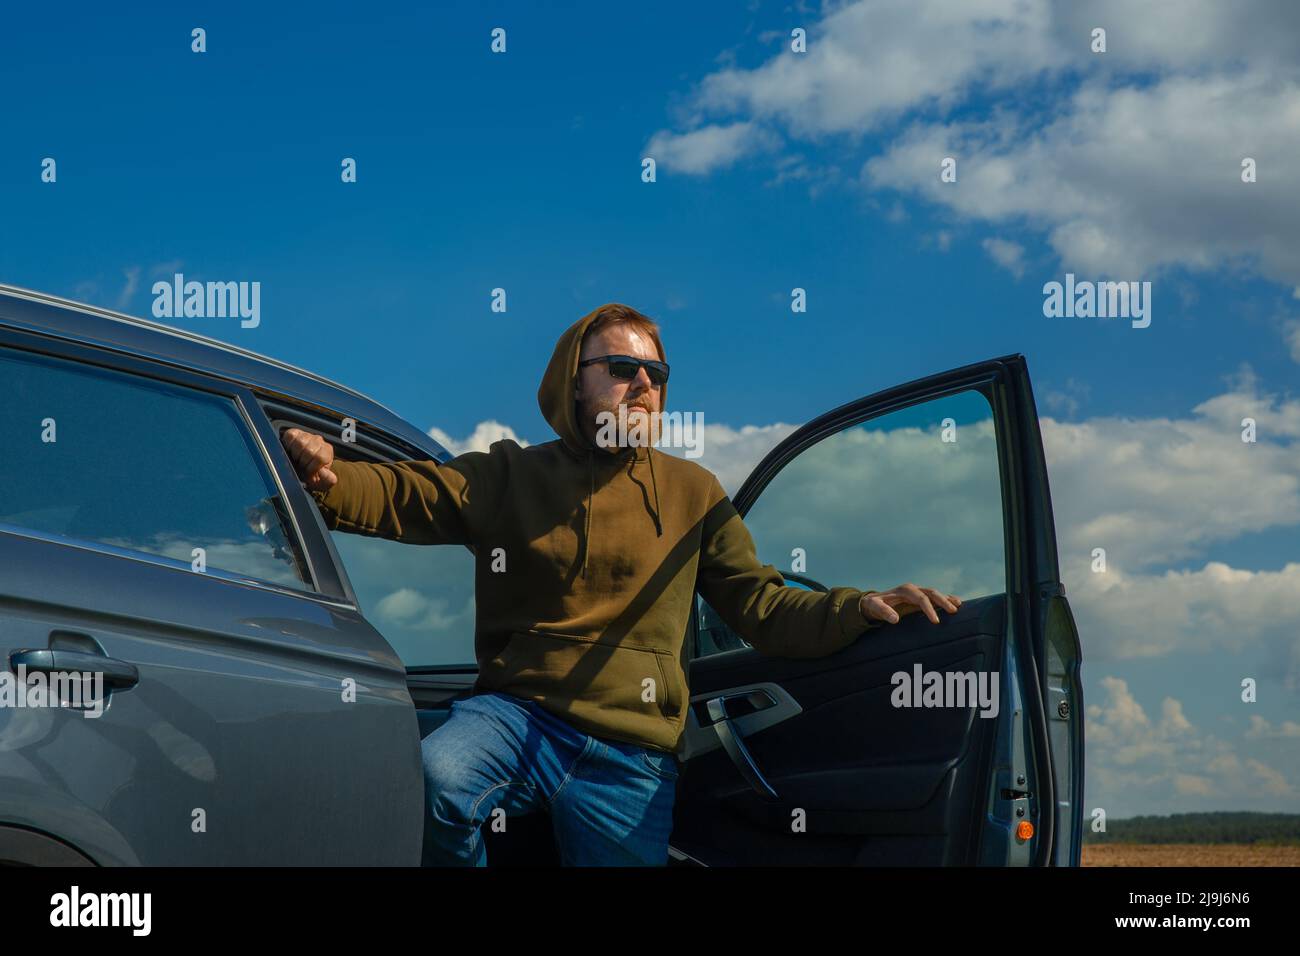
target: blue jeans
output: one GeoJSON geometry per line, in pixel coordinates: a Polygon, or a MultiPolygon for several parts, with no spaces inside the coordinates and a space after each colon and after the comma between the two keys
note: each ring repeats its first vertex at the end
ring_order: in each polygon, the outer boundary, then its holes
{"type": "Polygon", "coordinates": [[[499,807],[508,816],[548,808],[561,864],[581,866],[665,866],[678,774],[677,759],[670,753],[585,734],[531,701],[494,691],[452,702],[449,719],[425,738],[421,747],[426,790],[425,865],[486,865],[486,854],[480,828],[499,807]]]}

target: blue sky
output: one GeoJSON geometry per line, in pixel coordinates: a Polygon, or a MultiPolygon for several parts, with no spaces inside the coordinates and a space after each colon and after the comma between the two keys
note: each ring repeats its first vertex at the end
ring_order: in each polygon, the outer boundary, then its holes
{"type": "Polygon", "coordinates": [[[1154,3],[1138,21],[1120,3],[888,2],[864,4],[476,4],[402,5],[312,4],[310,15],[269,4],[139,5],[132,14],[88,4],[73,17],[31,7],[6,11],[0,43],[6,121],[0,160],[0,279],[148,316],[156,278],[260,281],[261,325],[243,330],[235,319],[175,319],[173,323],[312,369],[367,393],[416,424],[467,446],[484,421],[532,443],[552,438],[535,405],[537,382],[559,331],[603,301],[626,301],[660,321],[673,369],[672,404],[731,430],[760,426],[748,462],[786,425],[901,381],[1008,352],[1026,354],[1044,421],[1066,580],[1084,631],[1090,739],[1089,801],[1128,813],[1210,809],[1300,810],[1300,487],[1300,194],[1293,177],[1300,146],[1300,63],[1272,25],[1297,20],[1289,4],[1259,1],[1231,14],[1208,2],[1154,3]],[[1042,285],[1069,272],[1083,278],[1152,281],[1152,324],[1044,317],[1042,285]],[[1214,450],[1245,413],[1261,421],[1258,455],[1246,466],[1214,450]],[[1088,573],[1089,548],[1109,542],[1120,585],[1103,587],[1088,573]],[[1261,702],[1248,711],[1222,678],[1258,673],[1261,702]],[[958,183],[938,182],[943,155],[958,157],[958,183]],[[789,52],[791,28],[808,30],[808,54],[789,52]],[[1090,28],[1107,27],[1107,53],[1089,50],[1090,28]],[[808,290],[808,313],[791,314],[791,288],[808,290]],[[657,157],[657,183],[641,182],[641,157],[657,157]],[[357,159],[358,182],[340,183],[341,158],[357,159]],[[1241,183],[1239,160],[1256,158],[1258,182],[1241,183]],[[508,313],[489,311],[492,288],[507,289],[508,313]],[[507,53],[491,54],[489,32],[507,29],[507,53]],[[190,52],[192,27],[206,28],[208,52],[190,52]],[[43,158],[57,159],[57,183],[40,182],[43,158]]]}

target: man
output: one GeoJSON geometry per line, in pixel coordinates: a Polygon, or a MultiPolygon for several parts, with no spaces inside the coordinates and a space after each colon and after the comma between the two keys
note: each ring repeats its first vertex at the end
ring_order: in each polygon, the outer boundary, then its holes
{"type": "Polygon", "coordinates": [[[427,804],[426,864],[485,864],[480,825],[499,808],[507,815],[547,807],[562,863],[572,865],[662,865],[666,862],[681,742],[689,703],[684,639],[696,587],[727,624],[765,655],[818,658],[849,646],[865,631],[920,609],[937,624],[936,607],[953,613],[961,599],[907,583],[884,593],[838,586],[825,593],[788,587],[778,569],[758,562],[751,537],[715,476],[691,460],[655,452],[652,440],[609,445],[599,427],[622,412],[629,425],[624,436],[646,431],[665,406],[668,369],[656,324],[627,305],[608,304],[583,317],[560,336],[538,392],[539,406],[559,439],[525,449],[507,439],[441,464],[419,460],[380,464],[335,460],[332,446],[320,436],[290,428],[283,437],[287,451],[331,528],[419,544],[467,544],[475,550],[477,679],[474,696],[453,703],[449,719],[422,742],[427,804]]]}

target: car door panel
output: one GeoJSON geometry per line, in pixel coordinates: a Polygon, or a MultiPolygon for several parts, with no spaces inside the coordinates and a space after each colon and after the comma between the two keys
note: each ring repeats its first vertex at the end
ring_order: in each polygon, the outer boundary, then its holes
{"type": "Polygon", "coordinates": [[[357,641],[366,626],[354,611],[121,557],[5,534],[0,545],[10,569],[0,603],[5,663],[21,649],[57,646],[58,634],[82,635],[110,658],[129,662],[140,671],[137,686],[111,693],[102,717],[92,718],[70,709],[4,710],[0,821],[46,830],[88,851],[102,839],[82,842],[102,821],[131,848],[131,857],[98,857],[95,862],[155,865],[415,863],[419,836],[401,829],[417,813],[406,807],[419,781],[414,722],[401,671],[380,642],[366,648],[357,641]],[[70,797],[77,807],[50,819],[53,792],[70,797]],[[348,704],[340,694],[345,678],[358,683],[358,703],[348,704]],[[382,816],[367,812],[375,804],[388,808],[382,816]],[[16,779],[26,783],[26,795],[13,789],[16,779]],[[194,831],[196,809],[206,830],[194,831]]]}
{"type": "MultiPolygon", "coordinates": [[[[970,599],[937,626],[917,613],[870,631],[855,644],[827,658],[793,660],[764,657],[748,645],[693,659],[690,676],[693,707],[672,843],[678,859],[702,863],[878,864],[1077,863],[1077,816],[1072,809],[1082,791],[1082,728],[1067,716],[1082,705],[1078,683],[1079,645],[1056,569],[1055,541],[1037,421],[1023,356],[1007,356],[889,389],[829,413],[799,429],[764,459],[732,500],[745,516],[770,482],[792,461],[824,439],[852,426],[964,391],[984,394],[996,432],[1007,590],[970,599]],[[741,734],[748,756],[776,797],[750,782],[743,762],[712,741],[709,700],[763,681],[778,686],[797,702],[797,715],[741,734]],[[977,707],[894,707],[892,676],[919,666],[923,672],[983,672],[999,685],[999,713],[982,718],[977,707]],[[1021,822],[1033,823],[1037,840],[1019,832],[1021,822]],[[1048,712],[1066,714],[1049,730],[1048,712]]],[[[836,533],[865,534],[867,529],[837,526],[836,533]]],[[[736,646],[741,641],[716,643],[710,635],[710,647],[736,646]]]]}
{"type": "MultiPolygon", "coordinates": [[[[916,834],[943,835],[969,826],[970,806],[958,806],[949,798],[970,776],[981,777],[980,761],[990,748],[994,721],[978,717],[976,708],[903,710],[891,706],[892,674],[920,665],[924,671],[979,670],[999,661],[1006,600],[999,596],[967,603],[940,628],[916,613],[828,658],[789,660],[766,658],[746,649],[699,659],[691,668],[693,715],[701,721],[703,701],[760,679],[776,683],[800,703],[798,716],[745,736],[756,763],[780,798],[769,802],[744,783],[726,753],[688,751],[689,768],[679,796],[687,806],[697,803],[714,805],[707,818],[681,813],[673,844],[699,857],[730,815],[770,832],[789,832],[793,813],[802,809],[831,833],[904,837],[909,849],[916,834]]],[[[790,841],[780,849],[769,847],[768,852],[791,853],[799,841],[790,841]]],[[[800,852],[771,862],[801,862],[800,852]]]]}

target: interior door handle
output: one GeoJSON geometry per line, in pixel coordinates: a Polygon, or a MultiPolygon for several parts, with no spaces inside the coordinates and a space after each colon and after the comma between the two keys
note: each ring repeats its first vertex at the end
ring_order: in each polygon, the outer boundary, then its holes
{"type": "MultiPolygon", "coordinates": [[[[707,709],[714,729],[722,745],[742,775],[754,790],[769,800],[778,800],[778,795],[764,777],[745,744],[741,735],[730,722],[726,709],[726,700],[749,698],[750,693],[733,695],[731,697],[721,696],[711,699],[707,703],[707,709]]],[[[761,695],[770,702],[765,706],[770,706],[776,702],[766,695],[761,695]]],[[[763,709],[756,703],[757,709],[763,709]]]]}
{"type": "Polygon", "coordinates": [[[740,701],[747,702],[755,712],[767,709],[776,705],[777,701],[767,690],[759,688],[730,694],[722,695],[718,698],[725,702],[740,701]]]}
{"type": "Polygon", "coordinates": [[[105,686],[112,689],[124,689],[139,683],[139,672],[135,665],[128,662],[92,653],[67,650],[33,649],[21,649],[10,653],[10,668],[15,671],[21,664],[27,672],[45,672],[102,673],[105,686]]]}

